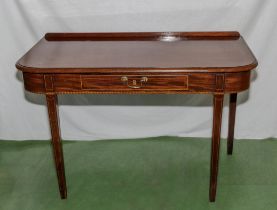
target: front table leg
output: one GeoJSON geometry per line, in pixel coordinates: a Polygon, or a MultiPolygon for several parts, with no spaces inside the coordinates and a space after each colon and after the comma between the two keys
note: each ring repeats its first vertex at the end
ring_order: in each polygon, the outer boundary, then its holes
{"type": "Polygon", "coordinates": [[[55,94],[46,94],[47,105],[48,109],[49,120],[51,131],[52,141],[52,145],[54,158],[57,176],[58,180],[60,195],[63,200],[67,197],[67,191],[65,173],[64,166],[63,153],[61,140],[60,136],[59,121],[57,106],[57,95],[55,94]]]}
{"type": "Polygon", "coordinates": [[[221,124],[223,104],[224,94],[215,94],[213,100],[213,122],[212,139],[211,152],[210,173],[210,183],[209,198],[211,202],[215,201],[217,185],[218,166],[219,158],[220,138],[221,124]]]}

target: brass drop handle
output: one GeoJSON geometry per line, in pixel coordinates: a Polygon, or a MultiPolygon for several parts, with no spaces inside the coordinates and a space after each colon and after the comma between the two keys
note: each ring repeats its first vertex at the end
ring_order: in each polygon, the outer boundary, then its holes
{"type": "Polygon", "coordinates": [[[140,84],[138,86],[137,82],[138,84],[137,80],[132,80],[132,85],[129,84],[129,80],[127,76],[122,76],[121,79],[121,81],[127,85],[129,87],[135,89],[142,88],[144,84],[148,81],[148,78],[146,77],[141,77],[141,79],[139,81],[140,84]]]}

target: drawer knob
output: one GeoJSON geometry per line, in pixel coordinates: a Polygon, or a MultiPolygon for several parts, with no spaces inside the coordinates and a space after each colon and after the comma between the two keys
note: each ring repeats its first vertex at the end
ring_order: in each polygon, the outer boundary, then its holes
{"type": "Polygon", "coordinates": [[[137,80],[132,80],[132,82],[131,82],[132,84],[129,84],[129,80],[127,76],[122,76],[121,79],[121,81],[129,87],[135,89],[142,88],[144,84],[148,81],[148,78],[146,77],[141,77],[141,79],[139,81],[139,85],[136,83],[138,83],[137,80]]]}

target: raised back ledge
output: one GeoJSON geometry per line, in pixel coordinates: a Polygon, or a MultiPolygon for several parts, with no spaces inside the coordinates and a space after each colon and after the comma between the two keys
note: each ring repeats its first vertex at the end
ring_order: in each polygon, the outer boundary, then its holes
{"type": "Polygon", "coordinates": [[[96,32],[98,33],[46,33],[44,37],[48,41],[130,41],[134,40],[141,41],[147,41],[156,40],[165,41],[188,40],[235,40],[240,38],[240,33],[236,31],[218,31],[216,32],[117,32],[105,33],[107,32],[102,33],[96,32]]]}

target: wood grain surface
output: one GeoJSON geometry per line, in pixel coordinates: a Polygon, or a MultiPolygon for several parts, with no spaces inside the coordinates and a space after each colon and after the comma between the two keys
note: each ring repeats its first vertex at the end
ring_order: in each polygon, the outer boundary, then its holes
{"type": "Polygon", "coordinates": [[[257,62],[251,51],[243,39],[238,32],[178,32],[172,33],[168,32],[154,33],[147,33],[85,33],[75,34],[57,33],[47,34],[28,52],[18,61],[16,65],[19,70],[32,73],[94,73],[117,72],[166,72],[170,70],[172,72],[223,72],[230,72],[247,71],[256,67],[257,62]]]}

